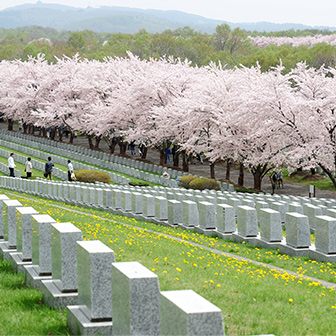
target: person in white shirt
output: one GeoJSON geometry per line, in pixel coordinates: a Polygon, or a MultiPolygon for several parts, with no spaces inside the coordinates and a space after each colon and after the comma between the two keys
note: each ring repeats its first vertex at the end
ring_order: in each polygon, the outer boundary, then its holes
{"type": "Polygon", "coordinates": [[[31,177],[32,175],[33,170],[32,166],[31,159],[32,158],[28,157],[26,162],[25,165],[25,171],[27,175],[27,179],[31,177]]]}
{"type": "Polygon", "coordinates": [[[71,175],[74,171],[73,164],[72,166],[71,160],[68,160],[68,181],[72,181],[71,175]]]}
{"type": "Polygon", "coordinates": [[[10,173],[9,177],[15,177],[14,173],[14,169],[16,166],[14,162],[14,153],[11,153],[9,158],[8,159],[8,166],[10,173]]]}

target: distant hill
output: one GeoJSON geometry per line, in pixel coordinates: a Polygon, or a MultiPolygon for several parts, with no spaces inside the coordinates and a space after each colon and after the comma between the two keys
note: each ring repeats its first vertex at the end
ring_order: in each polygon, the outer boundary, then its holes
{"type": "Polygon", "coordinates": [[[146,10],[123,7],[106,7],[95,8],[89,7],[84,9],[55,4],[45,4],[39,1],[37,4],[26,4],[5,9],[0,12],[0,27],[5,28],[13,28],[36,25],[38,26],[55,28],[59,30],[65,30],[74,31],[87,29],[98,32],[123,33],[134,33],[143,28],[150,33],[159,33],[168,29],[174,30],[181,27],[188,26],[197,31],[211,33],[215,32],[215,27],[220,24],[225,23],[229,24],[231,28],[239,27],[243,30],[265,32],[304,29],[324,29],[335,30],[336,28],[321,26],[315,27],[298,24],[276,24],[268,22],[246,23],[232,23],[224,21],[210,19],[200,16],[178,11],[146,10]]]}

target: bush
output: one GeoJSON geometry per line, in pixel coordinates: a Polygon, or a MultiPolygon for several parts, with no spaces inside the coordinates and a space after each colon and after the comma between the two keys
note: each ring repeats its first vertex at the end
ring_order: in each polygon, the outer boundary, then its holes
{"type": "Polygon", "coordinates": [[[187,176],[183,176],[179,177],[178,181],[178,185],[183,187],[187,189],[189,189],[189,186],[190,182],[198,178],[195,176],[189,175],[185,175],[187,176]]]}
{"type": "Polygon", "coordinates": [[[77,181],[82,182],[92,183],[99,182],[108,183],[108,185],[111,181],[111,180],[110,176],[106,173],[101,171],[95,170],[76,170],[75,173],[77,181]]]}
{"type": "Polygon", "coordinates": [[[140,182],[142,181],[136,182],[131,182],[133,181],[129,182],[129,185],[134,186],[139,186],[141,187],[150,186],[150,184],[146,182],[140,182]]]}
{"type": "Polygon", "coordinates": [[[220,186],[214,179],[202,178],[196,178],[190,182],[189,187],[191,189],[204,190],[206,189],[211,190],[220,190],[220,186]]]}

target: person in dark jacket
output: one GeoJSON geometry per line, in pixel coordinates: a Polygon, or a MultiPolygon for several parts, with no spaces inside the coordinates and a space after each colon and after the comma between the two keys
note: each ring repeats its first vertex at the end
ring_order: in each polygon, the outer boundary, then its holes
{"type": "Polygon", "coordinates": [[[51,181],[52,179],[52,172],[54,165],[51,159],[51,157],[48,157],[48,160],[45,165],[45,171],[44,175],[47,179],[48,177],[48,175],[51,181]]]}

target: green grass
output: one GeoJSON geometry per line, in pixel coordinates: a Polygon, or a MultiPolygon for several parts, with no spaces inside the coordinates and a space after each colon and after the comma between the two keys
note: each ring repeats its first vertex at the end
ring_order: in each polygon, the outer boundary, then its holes
{"type": "Polygon", "coordinates": [[[12,272],[8,261],[0,260],[0,335],[69,335],[69,331],[67,327],[66,316],[65,311],[54,310],[42,303],[42,297],[41,292],[34,289],[25,287],[23,274],[18,274],[12,272]]]}
{"type": "MultiPolygon", "coordinates": [[[[71,206],[61,203],[35,199],[27,200],[18,195],[17,199],[25,206],[32,206],[40,213],[47,213],[59,222],[69,221],[82,230],[83,236],[86,240],[99,239],[114,250],[117,261],[139,261],[158,275],[161,290],[192,289],[222,309],[227,335],[275,334],[280,335],[333,335],[336,327],[336,291],[324,287],[317,282],[303,279],[303,274],[335,282],[335,265],[311,261],[306,258],[295,258],[280,254],[276,251],[259,249],[249,246],[174,228],[169,228],[101,211],[71,206]],[[243,257],[275,265],[298,272],[298,276],[278,272],[268,267],[258,266],[248,261],[213,253],[214,249],[233,253],[243,257]],[[194,242],[211,248],[213,251],[194,246],[188,242],[194,242]],[[166,236],[168,234],[186,241],[178,241],[166,236]],[[133,227],[123,225],[122,223],[137,226],[133,227]],[[75,213],[75,209],[86,213],[75,213]],[[53,205],[58,205],[68,209],[59,208],[53,205]]],[[[13,198],[10,192],[8,197],[13,198]]]]}

